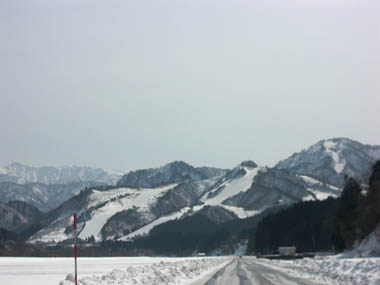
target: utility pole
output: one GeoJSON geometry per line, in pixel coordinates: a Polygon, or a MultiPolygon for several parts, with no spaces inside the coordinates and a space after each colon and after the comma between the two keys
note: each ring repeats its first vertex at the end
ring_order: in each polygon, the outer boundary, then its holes
{"type": "Polygon", "coordinates": [[[73,223],[74,229],[74,251],[75,267],[75,285],[77,285],[77,216],[75,212],[74,213],[74,225],[73,223]]]}

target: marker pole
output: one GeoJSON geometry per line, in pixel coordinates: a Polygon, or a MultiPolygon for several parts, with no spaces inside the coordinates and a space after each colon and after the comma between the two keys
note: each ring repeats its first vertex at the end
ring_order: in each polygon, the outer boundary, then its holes
{"type": "Polygon", "coordinates": [[[75,266],[75,285],[77,285],[77,230],[77,216],[75,212],[74,214],[74,250],[75,266]]]}

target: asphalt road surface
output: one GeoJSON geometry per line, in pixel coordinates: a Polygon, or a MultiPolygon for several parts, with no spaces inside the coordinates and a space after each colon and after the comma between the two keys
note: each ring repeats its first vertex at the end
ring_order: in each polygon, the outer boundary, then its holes
{"type": "Polygon", "coordinates": [[[271,285],[276,284],[283,285],[321,285],[321,283],[317,283],[313,281],[294,277],[281,271],[279,271],[256,262],[251,258],[240,258],[236,257],[229,264],[215,273],[206,280],[192,284],[195,285],[271,285]]]}

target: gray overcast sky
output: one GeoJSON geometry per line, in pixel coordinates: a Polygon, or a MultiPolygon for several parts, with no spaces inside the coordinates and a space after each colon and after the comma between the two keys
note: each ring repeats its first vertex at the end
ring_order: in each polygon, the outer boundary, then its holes
{"type": "Polygon", "coordinates": [[[158,166],[173,160],[184,160],[197,166],[204,165],[231,167],[246,159],[269,165],[324,138],[343,136],[371,144],[380,144],[379,110],[380,102],[380,1],[350,0],[289,1],[233,0],[169,0],[136,1],[90,0],[0,0],[0,134],[0,167],[16,160],[31,165],[54,165],[73,164],[125,170],[158,166]]]}

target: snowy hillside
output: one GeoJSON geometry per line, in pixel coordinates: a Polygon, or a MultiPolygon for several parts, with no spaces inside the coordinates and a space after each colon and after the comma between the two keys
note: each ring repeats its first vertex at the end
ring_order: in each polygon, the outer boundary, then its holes
{"type": "MultiPolygon", "coordinates": [[[[160,204],[163,203],[169,207],[171,202],[175,203],[179,201],[168,197],[171,193],[181,191],[182,185],[173,184],[152,189],[117,188],[104,191],[93,189],[81,193],[76,205],[72,206],[77,197],[75,197],[68,201],[55,211],[55,217],[47,222],[45,227],[30,238],[31,242],[41,241],[46,242],[57,241],[62,241],[68,238],[72,237],[72,212],[77,210],[78,216],[79,237],[83,239],[89,238],[93,236],[97,240],[105,238],[111,239],[126,235],[152,222],[156,223],[159,218],[165,220],[166,213],[160,213],[160,204]]],[[[183,211],[178,205],[173,211],[183,211]]]]}
{"type": "Polygon", "coordinates": [[[144,234],[148,234],[151,229],[158,225],[171,220],[178,219],[201,212],[208,216],[213,221],[218,223],[228,221],[232,218],[246,218],[258,214],[260,211],[250,211],[238,206],[233,206],[223,205],[223,202],[229,198],[234,196],[242,191],[246,191],[251,185],[257,172],[260,168],[254,163],[250,164],[244,162],[221,177],[215,177],[199,181],[192,182],[192,190],[187,190],[187,193],[194,191],[197,193],[194,197],[199,199],[193,201],[193,203],[189,203],[178,211],[172,213],[164,216],[146,225],[140,229],[125,236],[120,240],[128,240],[138,235],[144,234]]]}
{"type": "Polygon", "coordinates": [[[10,231],[15,231],[15,232],[19,231],[23,229],[27,226],[36,221],[42,214],[38,209],[34,207],[23,202],[17,201],[12,201],[5,204],[5,203],[0,202],[0,227],[10,231]]]}
{"type": "Polygon", "coordinates": [[[236,195],[228,199],[223,202],[224,205],[239,207],[243,208],[247,211],[252,211],[261,212],[269,208],[281,205],[289,205],[299,201],[308,200],[318,200],[327,198],[328,196],[335,197],[339,195],[340,191],[336,188],[330,185],[322,183],[305,176],[301,177],[290,173],[284,170],[273,168],[264,168],[259,169],[252,184],[246,191],[241,191],[236,195]]]}
{"type": "Polygon", "coordinates": [[[23,201],[39,209],[44,212],[46,212],[55,208],[87,187],[93,187],[100,183],[86,182],[73,182],[65,184],[48,184],[36,183],[18,184],[10,182],[0,182],[0,201],[7,203],[9,201],[23,201]]]}
{"type": "Polygon", "coordinates": [[[109,172],[99,168],[82,167],[74,166],[52,167],[53,166],[36,167],[32,167],[15,162],[0,169],[0,182],[12,182],[21,184],[30,183],[59,184],[64,184],[74,182],[96,182],[113,185],[117,182],[122,175],[120,172],[109,172]]]}
{"type": "Polygon", "coordinates": [[[205,192],[200,197],[198,201],[193,201],[193,206],[189,203],[179,211],[172,211],[170,214],[153,221],[140,229],[125,236],[121,240],[127,240],[142,234],[148,234],[151,229],[161,223],[199,213],[203,214],[216,223],[230,221],[232,217],[243,219],[257,215],[269,208],[281,205],[289,205],[295,202],[305,200],[320,200],[325,199],[330,196],[335,197],[339,195],[340,191],[335,187],[305,176],[299,177],[282,170],[271,169],[257,166],[253,161],[247,161],[242,163],[221,177],[216,177],[200,181],[193,182],[192,187],[205,192]]]}
{"type": "Polygon", "coordinates": [[[344,176],[347,175],[359,179],[359,181],[367,181],[368,176],[372,165],[376,159],[380,159],[380,146],[365,145],[347,138],[334,138],[332,139],[322,140],[303,151],[294,154],[288,158],[279,162],[275,167],[282,169],[286,169],[293,173],[310,176],[319,180],[341,188],[344,184],[344,176]]]}
{"type": "Polygon", "coordinates": [[[8,205],[3,203],[0,203],[0,214],[1,218],[0,223],[0,228],[4,228],[11,231],[14,231],[19,227],[23,225],[28,223],[27,217],[24,216],[8,205]]]}
{"type": "Polygon", "coordinates": [[[240,193],[248,190],[253,182],[255,177],[260,169],[255,163],[248,164],[247,162],[243,162],[243,163],[228,173],[221,179],[208,191],[206,195],[201,198],[204,203],[208,205],[217,205],[222,204],[226,200],[240,193]]]}
{"type": "MultiPolygon", "coordinates": [[[[155,219],[156,217],[150,210],[150,206],[158,200],[156,199],[165,192],[175,187],[177,185],[171,185],[153,189],[141,189],[139,190],[127,188],[120,188],[111,190],[106,192],[94,191],[90,197],[89,201],[88,208],[95,208],[90,214],[91,219],[79,225],[82,230],[81,231],[79,237],[83,239],[93,236],[97,239],[102,238],[101,232],[102,228],[113,215],[126,209],[131,209],[141,214],[140,219],[144,219],[143,223],[147,223],[155,219]]],[[[138,223],[137,214],[134,222],[134,223],[138,223]]],[[[113,236],[108,236],[109,238],[113,238],[113,236]]]]}

